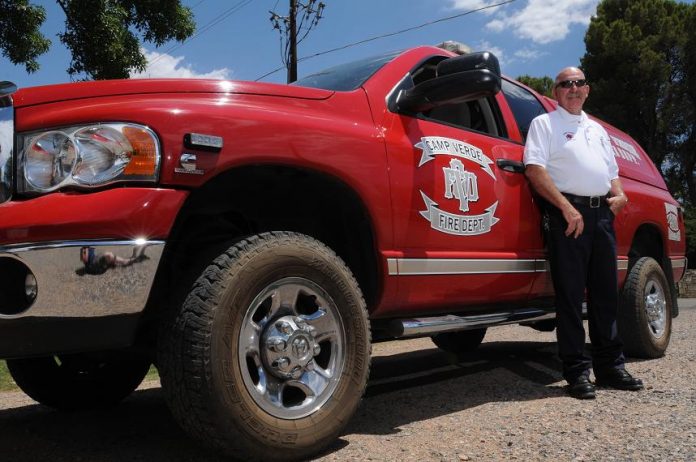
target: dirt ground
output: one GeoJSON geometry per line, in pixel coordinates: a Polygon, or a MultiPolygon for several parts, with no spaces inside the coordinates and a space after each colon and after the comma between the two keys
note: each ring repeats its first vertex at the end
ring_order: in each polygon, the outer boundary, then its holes
{"type": "MultiPolygon", "coordinates": [[[[561,460],[566,461],[696,461],[696,299],[681,299],[681,315],[674,320],[672,340],[666,356],[656,360],[630,361],[627,368],[646,383],[646,390],[631,393],[600,388],[595,401],[578,401],[567,396],[560,374],[560,364],[556,357],[555,334],[538,332],[517,325],[490,329],[479,351],[462,360],[436,350],[428,338],[375,345],[371,377],[365,399],[341,437],[316,460],[433,461],[561,460]]],[[[74,413],[59,413],[35,403],[20,392],[0,393],[0,461],[146,462],[216,462],[225,460],[197,446],[175,425],[164,402],[157,382],[150,381],[115,409],[74,413]]]]}

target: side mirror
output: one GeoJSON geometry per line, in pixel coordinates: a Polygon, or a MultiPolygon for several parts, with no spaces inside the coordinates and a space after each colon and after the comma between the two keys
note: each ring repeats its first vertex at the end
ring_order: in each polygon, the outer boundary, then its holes
{"type": "Polygon", "coordinates": [[[464,71],[428,80],[410,89],[401,91],[396,101],[396,106],[399,111],[416,112],[423,112],[440,106],[466,102],[497,94],[501,88],[501,78],[488,69],[464,71]]]}
{"type": "Polygon", "coordinates": [[[445,59],[437,65],[436,77],[421,83],[412,88],[402,90],[397,97],[395,106],[398,111],[413,112],[423,112],[444,105],[461,103],[495,95],[501,88],[500,68],[497,58],[491,52],[477,52],[445,59]]]}
{"type": "Polygon", "coordinates": [[[501,76],[499,62],[496,56],[489,52],[475,52],[447,59],[440,62],[437,67],[437,76],[443,76],[464,71],[479,70],[487,69],[492,72],[497,76],[501,76]]]}

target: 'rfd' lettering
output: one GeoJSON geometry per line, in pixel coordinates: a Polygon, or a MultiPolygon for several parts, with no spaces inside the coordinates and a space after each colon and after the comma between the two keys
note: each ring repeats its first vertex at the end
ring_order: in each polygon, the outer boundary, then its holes
{"type": "Polygon", "coordinates": [[[479,198],[476,175],[465,170],[463,163],[458,159],[451,159],[450,164],[450,168],[444,167],[443,171],[445,183],[445,192],[444,197],[450,199],[455,198],[459,199],[460,203],[459,209],[464,212],[469,211],[469,201],[477,201],[479,198]]]}

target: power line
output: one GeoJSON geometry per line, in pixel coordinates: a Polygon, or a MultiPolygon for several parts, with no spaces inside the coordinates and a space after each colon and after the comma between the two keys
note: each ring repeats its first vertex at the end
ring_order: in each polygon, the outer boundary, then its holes
{"type": "MultiPolygon", "coordinates": [[[[148,65],[152,65],[160,59],[166,54],[168,54],[180,48],[194,39],[198,37],[226,19],[253,1],[254,0],[243,0],[225,10],[214,19],[208,22],[193,35],[182,42],[174,45],[165,51],[156,58],[148,63],[148,65]]],[[[205,0],[200,0],[193,8],[199,5],[205,0]]]]}
{"type": "Polygon", "coordinates": [[[288,83],[297,80],[297,45],[303,41],[314,27],[318,25],[325,7],[325,5],[322,1],[312,0],[308,0],[304,3],[297,0],[290,0],[288,17],[280,15],[274,11],[268,11],[271,15],[270,20],[274,28],[280,32],[281,60],[288,71],[288,83]]]}
{"type": "MultiPolygon", "coordinates": [[[[503,2],[482,7],[454,15],[434,20],[394,32],[372,37],[338,47],[299,58],[298,62],[304,61],[316,57],[349,48],[376,40],[393,36],[398,35],[415,30],[438,23],[447,21],[458,18],[481,11],[501,6],[515,2],[517,0],[508,0],[503,2]]],[[[285,66],[278,68],[263,75],[254,80],[258,81],[281,70],[285,69],[285,66]]]]}

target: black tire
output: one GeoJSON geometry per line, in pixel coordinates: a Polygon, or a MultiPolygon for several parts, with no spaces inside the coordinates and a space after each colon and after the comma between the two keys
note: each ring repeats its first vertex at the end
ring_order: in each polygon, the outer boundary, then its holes
{"type": "Polygon", "coordinates": [[[371,342],[365,302],[357,283],[346,265],[325,245],[307,236],[288,232],[274,232],[252,236],[237,243],[216,259],[197,280],[181,308],[161,336],[158,363],[165,397],[177,421],[195,438],[243,460],[293,460],[305,458],[323,449],[335,439],[353,414],[364,392],[369,374],[371,342]],[[331,376],[324,383],[321,374],[331,376]]]}
{"type": "Polygon", "coordinates": [[[485,336],[487,328],[442,333],[434,335],[430,338],[436,346],[444,351],[457,354],[462,354],[474,351],[482,342],[485,336]]]}
{"type": "Polygon", "coordinates": [[[669,344],[671,334],[672,316],[672,299],[667,280],[658,262],[649,257],[642,257],[633,266],[624,285],[618,319],[618,327],[620,335],[624,343],[624,351],[626,355],[639,358],[655,358],[663,356],[669,344]]]}
{"type": "Polygon", "coordinates": [[[61,410],[79,410],[105,407],[115,405],[135,390],[148,372],[151,363],[148,359],[120,352],[74,354],[24,359],[8,359],[7,364],[10,374],[20,389],[37,402],[61,410]]]}

